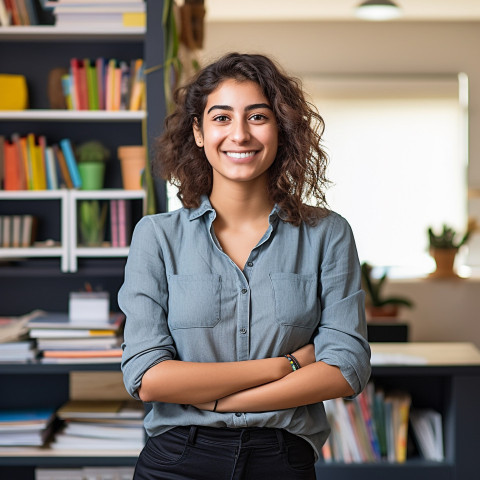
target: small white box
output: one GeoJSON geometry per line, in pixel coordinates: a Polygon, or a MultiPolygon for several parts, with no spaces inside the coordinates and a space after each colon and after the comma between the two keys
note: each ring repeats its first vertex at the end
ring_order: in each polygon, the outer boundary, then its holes
{"type": "Polygon", "coordinates": [[[71,322],[80,321],[98,321],[107,322],[109,319],[109,296],[108,292],[71,292],[69,298],[69,319],[71,322]]]}

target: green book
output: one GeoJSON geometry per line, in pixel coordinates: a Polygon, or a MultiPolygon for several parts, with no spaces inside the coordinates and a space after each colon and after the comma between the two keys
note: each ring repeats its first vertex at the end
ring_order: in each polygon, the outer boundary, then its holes
{"type": "Polygon", "coordinates": [[[84,64],[86,72],[87,83],[88,97],[88,104],[89,110],[99,110],[99,105],[98,92],[97,79],[96,66],[92,64],[91,59],[84,59],[84,64]]]}

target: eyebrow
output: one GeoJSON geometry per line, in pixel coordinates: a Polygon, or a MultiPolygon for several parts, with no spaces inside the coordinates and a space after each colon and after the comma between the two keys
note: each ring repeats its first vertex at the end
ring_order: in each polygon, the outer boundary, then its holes
{"type": "MultiPolygon", "coordinates": [[[[254,104],[246,106],[244,110],[246,112],[256,109],[261,108],[266,108],[270,110],[272,110],[272,109],[268,104],[264,103],[257,103],[259,104],[254,104]]],[[[233,111],[233,107],[232,107],[228,105],[213,105],[207,112],[208,115],[212,110],[218,109],[222,110],[233,111]]]]}

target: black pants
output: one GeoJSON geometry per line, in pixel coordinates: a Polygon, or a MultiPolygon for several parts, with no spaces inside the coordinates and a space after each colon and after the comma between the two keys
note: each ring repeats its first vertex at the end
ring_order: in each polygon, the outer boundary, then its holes
{"type": "Polygon", "coordinates": [[[138,459],[133,480],[311,480],[315,480],[314,453],[310,444],[301,438],[280,429],[258,428],[230,429],[229,428],[193,427],[177,427],[161,435],[149,438],[138,459]]]}

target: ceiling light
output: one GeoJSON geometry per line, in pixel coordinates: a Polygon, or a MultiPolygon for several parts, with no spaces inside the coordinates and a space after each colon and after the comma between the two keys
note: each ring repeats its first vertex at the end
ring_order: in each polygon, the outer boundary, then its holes
{"type": "Polygon", "coordinates": [[[401,8],[393,2],[389,0],[369,0],[363,2],[355,8],[355,15],[359,18],[367,20],[380,21],[391,20],[401,16],[401,8]]]}

